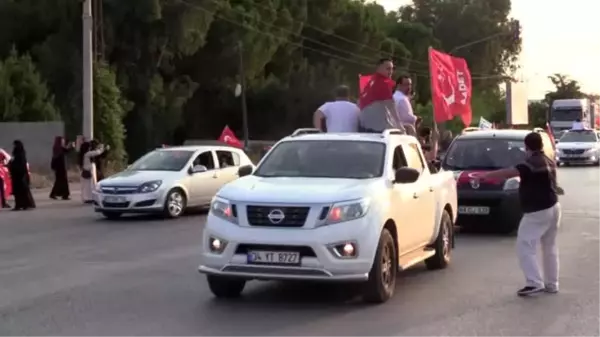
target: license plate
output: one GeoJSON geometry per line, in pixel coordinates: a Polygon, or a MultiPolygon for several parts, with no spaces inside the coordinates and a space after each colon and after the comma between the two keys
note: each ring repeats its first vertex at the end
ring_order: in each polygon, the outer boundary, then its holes
{"type": "Polygon", "coordinates": [[[488,207],[468,206],[459,206],[458,211],[459,214],[480,215],[488,215],[490,212],[490,208],[488,207]]]}
{"type": "Polygon", "coordinates": [[[107,196],[104,198],[104,202],[115,203],[119,203],[127,201],[125,197],[117,196],[107,196]]]}
{"type": "Polygon", "coordinates": [[[249,264],[272,264],[295,265],[300,265],[300,254],[297,252],[288,252],[266,251],[250,251],[247,256],[247,260],[249,264]]]}

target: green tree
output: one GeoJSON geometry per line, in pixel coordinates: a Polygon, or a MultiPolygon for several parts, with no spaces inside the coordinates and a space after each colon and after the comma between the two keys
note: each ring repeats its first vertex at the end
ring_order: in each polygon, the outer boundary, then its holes
{"type": "Polygon", "coordinates": [[[578,81],[570,79],[567,75],[557,73],[548,77],[554,86],[555,90],[548,92],[545,97],[546,101],[550,106],[553,100],[560,99],[572,99],[585,98],[589,96],[581,91],[581,87],[578,81]]]}
{"type": "Polygon", "coordinates": [[[9,57],[0,63],[0,120],[5,122],[14,121],[30,122],[33,121],[51,121],[59,119],[59,114],[54,105],[53,98],[37,70],[29,55],[19,56],[14,48],[9,57]]]}
{"type": "Polygon", "coordinates": [[[119,166],[126,162],[126,154],[124,146],[126,131],[123,122],[123,118],[132,107],[131,103],[122,97],[121,91],[117,85],[116,80],[116,76],[109,66],[104,63],[100,63],[96,65],[94,75],[94,124],[95,138],[111,147],[109,159],[119,166]]]}

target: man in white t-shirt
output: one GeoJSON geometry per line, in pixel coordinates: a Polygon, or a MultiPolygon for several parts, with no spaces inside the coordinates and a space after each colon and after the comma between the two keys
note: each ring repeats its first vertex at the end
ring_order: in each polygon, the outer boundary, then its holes
{"type": "Polygon", "coordinates": [[[342,85],[335,89],[335,100],[324,104],[315,111],[313,118],[313,124],[315,128],[323,130],[323,120],[325,123],[326,131],[330,133],[347,133],[358,132],[359,118],[360,108],[354,103],[349,100],[350,91],[347,86],[342,85]]]}
{"type": "Polygon", "coordinates": [[[410,99],[410,96],[412,92],[412,79],[407,75],[401,75],[396,82],[396,90],[393,96],[397,114],[398,114],[398,118],[405,128],[408,134],[416,135],[416,124],[418,117],[414,115],[410,99]]]}
{"type": "Polygon", "coordinates": [[[583,124],[580,119],[576,119],[573,123],[572,126],[572,130],[576,131],[580,131],[585,129],[584,125],[583,124]]]}

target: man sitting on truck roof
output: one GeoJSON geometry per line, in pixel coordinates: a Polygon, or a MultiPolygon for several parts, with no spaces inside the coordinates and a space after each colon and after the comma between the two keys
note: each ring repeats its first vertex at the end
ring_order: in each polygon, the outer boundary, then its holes
{"type": "Polygon", "coordinates": [[[577,131],[581,131],[585,129],[584,125],[583,124],[580,119],[576,119],[573,123],[572,126],[572,130],[577,131]]]}

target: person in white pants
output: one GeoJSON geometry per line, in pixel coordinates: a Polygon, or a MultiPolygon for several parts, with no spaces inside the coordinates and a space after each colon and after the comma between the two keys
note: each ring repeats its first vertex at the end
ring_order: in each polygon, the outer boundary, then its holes
{"type": "Polygon", "coordinates": [[[479,174],[478,178],[505,178],[520,177],[519,195],[522,210],[524,214],[520,223],[517,238],[517,251],[521,268],[524,274],[526,282],[525,286],[516,292],[520,296],[526,296],[541,292],[557,293],[559,288],[559,256],[557,244],[557,237],[561,214],[561,209],[557,196],[563,192],[557,187],[556,176],[556,165],[553,159],[547,157],[543,152],[543,142],[539,133],[533,132],[525,136],[525,145],[528,155],[525,162],[510,168],[479,174]],[[537,248],[540,242],[543,256],[543,278],[537,260],[537,248]]]}

